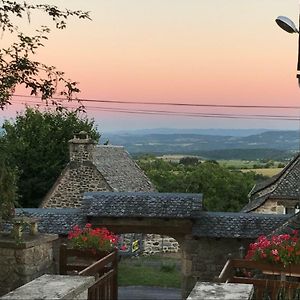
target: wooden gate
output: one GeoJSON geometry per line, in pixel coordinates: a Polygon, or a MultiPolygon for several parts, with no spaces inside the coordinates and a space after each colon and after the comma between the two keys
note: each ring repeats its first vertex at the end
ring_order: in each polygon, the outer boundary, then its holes
{"type": "Polygon", "coordinates": [[[96,281],[93,286],[90,287],[88,291],[88,300],[118,300],[117,268],[118,261],[117,254],[117,249],[103,257],[103,253],[99,253],[92,255],[88,251],[84,251],[76,249],[68,249],[64,243],[60,249],[60,274],[65,275],[71,273],[82,276],[94,276],[96,281]],[[85,261],[92,258],[97,260],[91,264],[85,261]],[[73,257],[73,261],[69,260],[73,257]],[[83,257],[85,260],[82,260],[83,257]]]}

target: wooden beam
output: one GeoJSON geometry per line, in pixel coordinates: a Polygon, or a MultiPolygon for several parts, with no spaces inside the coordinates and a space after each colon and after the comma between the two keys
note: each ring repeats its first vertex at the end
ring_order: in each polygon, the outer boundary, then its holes
{"type": "Polygon", "coordinates": [[[100,227],[106,227],[116,233],[152,233],[164,235],[180,235],[191,234],[192,228],[192,221],[184,219],[172,219],[138,218],[100,218],[90,218],[90,222],[95,226],[100,227]]]}

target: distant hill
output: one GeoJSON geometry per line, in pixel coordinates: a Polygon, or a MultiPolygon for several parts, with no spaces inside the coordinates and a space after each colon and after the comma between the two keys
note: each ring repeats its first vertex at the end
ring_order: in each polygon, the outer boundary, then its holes
{"type": "Polygon", "coordinates": [[[142,129],[130,130],[126,130],[112,131],[106,135],[132,135],[136,136],[138,135],[161,134],[193,134],[208,135],[231,136],[247,136],[257,134],[268,131],[267,129],[224,129],[220,128],[216,129],[215,128],[207,129],[193,129],[167,128],[155,128],[151,129],[142,129]]]}
{"type": "Polygon", "coordinates": [[[195,134],[188,133],[160,134],[115,134],[108,136],[111,144],[121,145],[125,146],[128,151],[133,154],[145,153],[156,154],[183,154],[204,155],[210,158],[232,158],[239,156],[244,159],[250,159],[249,157],[263,158],[276,156],[277,157],[285,157],[290,156],[299,149],[299,132],[295,131],[265,131],[257,134],[253,134],[246,136],[195,134]]]}

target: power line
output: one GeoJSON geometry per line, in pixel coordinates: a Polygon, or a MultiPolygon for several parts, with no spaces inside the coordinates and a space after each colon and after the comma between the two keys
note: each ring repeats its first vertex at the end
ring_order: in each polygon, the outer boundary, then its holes
{"type": "MultiPolygon", "coordinates": [[[[130,101],[112,100],[96,99],[80,98],[77,98],[72,101],[89,102],[103,103],[118,104],[132,104],[149,105],[153,105],[176,106],[199,107],[209,107],[232,108],[245,108],[274,109],[299,109],[300,107],[300,106],[283,106],[261,105],[237,105],[215,104],[209,104],[205,103],[199,104],[188,103],[162,102],[155,102],[149,101],[151,102],[139,101],[130,101]]],[[[39,97],[34,96],[18,94],[13,94],[12,96],[16,97],[31,98],[37,98],[39,97]]],[[[58,97],[54,97],[50,99],[47,100],[65,101],[68,99],[58,97]]]]}
{"type": "MultiPolygon", "coordinates": [[[[299,121],[299,116],[277,115],[255,114],[236,114],[216,113],[212,113],[190,112],[178,112],[163,110],[143,110],[141,109],[135,110],[123,108],[100,107],[98,106],[86,106],[85,109],[93,109],[102,111],[115,112],[130,114],[154,115],[165,115],[178,116],[189,117],[212,118],[218,118],[241,119],[262,119],[290,121],[299,121]]],[[[33,103],[34,104],[47,106],[44,102],[28,101],[23,104],[33,103]]]]}

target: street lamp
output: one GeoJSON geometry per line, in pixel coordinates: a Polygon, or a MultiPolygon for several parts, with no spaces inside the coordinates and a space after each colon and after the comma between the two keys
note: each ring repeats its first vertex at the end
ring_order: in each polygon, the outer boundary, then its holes
{"type": "Polygon", "coordinates": [[[293,21],[288,18],[284,16],[278,16],[275,20],[279,27],[281,27],[281,28],[289,33],[299,33],[298,28],[297,30],[296,26],[293,21]]]}
{"type": "MultiPolygon", "coordinates": [[[[289,17],[282,16],[278,16],[275,20],[279,27],[289,33],[298,33],[298,58],[297,69],[297,73],[296,77],[298,78],[298,84],[300,88],[300,40],[299,31],[293,21],[288,18],[289,17]]],[[[299,22],[300,24],[300,20],[299,18],[299,22]]]]}

